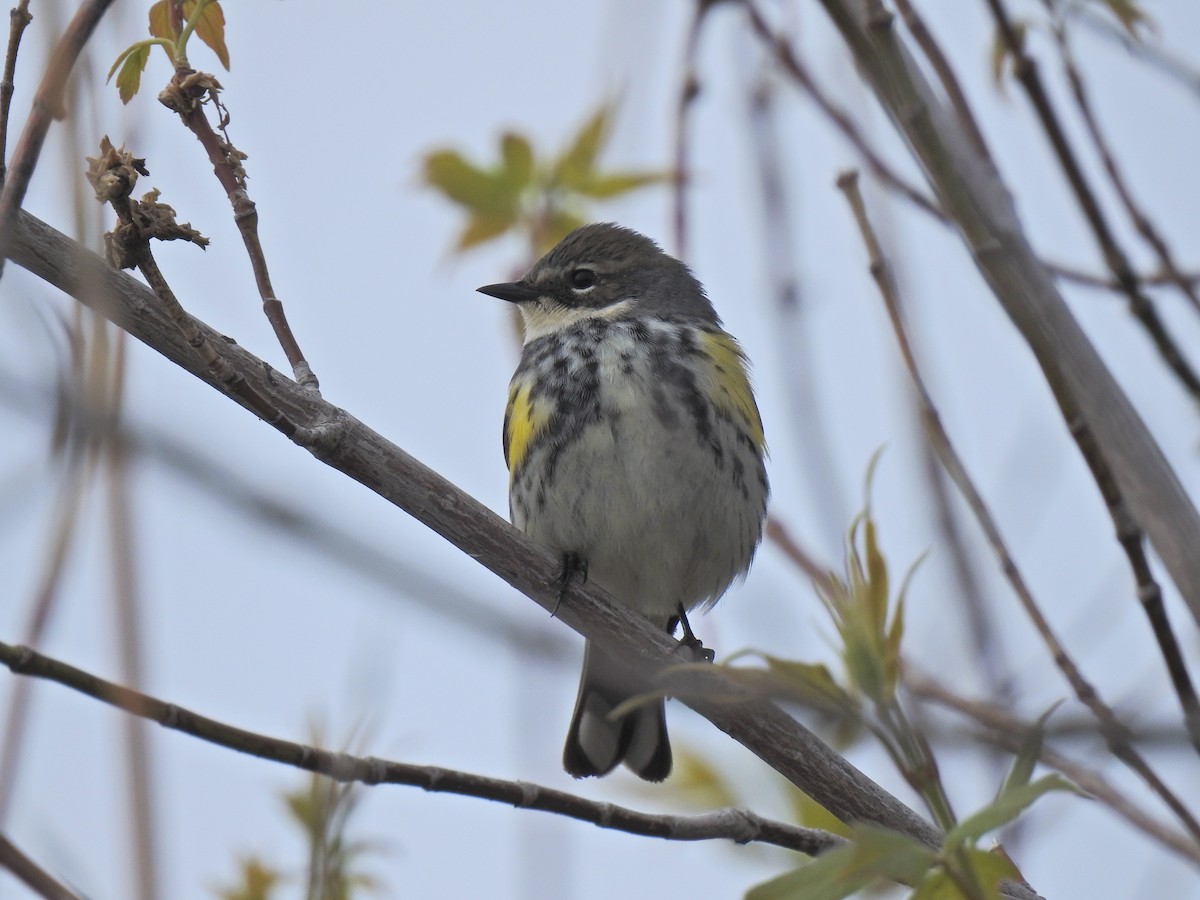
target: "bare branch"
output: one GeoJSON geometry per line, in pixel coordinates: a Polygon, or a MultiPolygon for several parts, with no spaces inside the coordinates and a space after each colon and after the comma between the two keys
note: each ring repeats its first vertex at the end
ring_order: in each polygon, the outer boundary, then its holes
{"type": "Polygon", "coordinates": [[[1164,361],[1196,401],[1200,403],[1200,378],[1159,316],[1153,303],[1141,288],[1126,254],[1119,244],[1085,175],[1039,75],[1036,62],[1026,53],[1023,41],[1009,18],[1003,0],[986,0],[1008,52],[1014,61],[1014,74],[1026,91],[1063,172],[1090,227],[1107,265],[1128,299],[1131,312],[1141,323],[1164,361]]]}
{"type": "Polygon", "coordinates": [[[13,160],[0,194],[0,274],[12,247],[17,212],[21,207],[52,119],[63,115],[63,95],[67,80],[79,56],[99,21],[113,0],[84,0],[51,54],[49,65],[35,94],[31,111],[13,156],[13,160]]]}
{"type": "Polygon", "coordinates": [[[529,783],[497,779],[434,766],[424,766],[333,752],[240,729],[110,682],[25,647],[0,643],[0,661],[15,673],[57,682],[133,715],[157,722],[162,726],[226,748],[326,776],[341,783],[394,784],[419,787],[427,791],[457,794],[506,803],[518,808],[550,812],[637,835],[680,841],[727,840],[740,844],[767,843],[813,856],[844,843],[844,839],[827,832],[766,819],[748,811],[728,808],[694,816],[648,814],[529,783]]]}
{"type": "Polygon", "coordinates": [[[16,63],[22,36],[25,29],[33,19],[28,10],[29,0],[18,0],[17,4],[10,12],[10,30],[5,59],[3,74],[0,78],[0,185],[4,181],[6,174],[7,138],[11,101],[15,87],[14,80],[16,63]]]}
{"type": "MultiPolygon", "coordinates": [[[[298,428],[291,438],[323,462],[353,478],[406,511],[545,608],[586,637],[623,656],[631,667],[650,676],[683,656],[674,640],[616,602],[594,584],[575,587],[558,603],[561,561],[474,500],[345,412],[284,377],[235,344],[222,350],[232,367],[273,405],[276,422],[297,422],[298,428]]],[[[713,667],[688,667],[692,674],[670,680],[685,703],[715,724],[844,822],[870,821],[908,834],[934,847],[941,843],[938,833],[922,818],[871,781],[774,703],[752,697],[713,667]]],[[[98,310],[162,355],[247,408],[246,400],[213,377],[148,290],[26,213],[21,213],[13,253],[14,261],[81,300],[96,303],[97,294],[106,298],[98,310]]],[[[195,324],[211,342],[223,339],[200,321],[195,324]]]]}
{"type": "Polygon", "coordinates": [[[922,165],[994,294],[1030,346],[1068,422],[1081,413],[1091,429],[1124,494],[1196,620],[1200,623],[1200,556],[1194,552],[1200,537],[1200,516],[1146,426],[1066,306],[1051,276],[1030,248],[1007,190],[995,169],[973,151],[958,122],[945,109],[893,31],[891,18],[870,0],[820,0],[882,104],[922,165]]]}
{"type": "MultiPolygon", "coordinates": [[[[1039,756],[1044,763],[1061,772],[1136,828],[1182,857],[1200,864],[1200,846],[1187,835],[1156,819],[1115,787],[1100,773],[1071,760],[1045,743],[1039,756]]],[[[1020,750],[1025,736],[1035,728],[1034,724],[1012,715],[1007,706],[964,698],[928,676],[915,672],[909,666],[904,673],[904,685],[912,695],[956,711],[987,729],[987,735],[977,735],[978,738],[1013,752],[1020,750]]]]}
{"type": "Polygon", "coordinates": [[[903,321],[895,283],[877,238],[870,224],[861,195],[856,186],[857,173],[847,173],[839,178],[839,185],[846,193],[868,250],[871,273],[883,298],[904,363],[922,407],[922,418],[928,440],[980,525],[1000,564],[1002,570],[1050,654],[1077,697],[1098,718],[1101,733],[1112,753],[1136,773],[1172,810],[1192,835],[1200,842],[1200,821],[1149,765],[1133,744],[1129,732],[1076,665],[1046,619],[1005,543],[998,526],[943,426],[938,412],[918,367],[903,321]]]}
{"type": "Polygon", "coordinates": [[[59,882],[16,847],[8,838],[0,833],[0,867],[6,869],[39,896],[48,900],[81,900],[81,896],[59,882]]]}

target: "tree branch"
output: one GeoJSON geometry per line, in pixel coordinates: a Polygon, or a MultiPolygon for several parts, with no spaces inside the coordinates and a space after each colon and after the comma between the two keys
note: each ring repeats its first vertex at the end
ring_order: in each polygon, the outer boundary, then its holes
{"type": "Polygon", "coordinates": [[[410,785],[429,791],[456,794],[507,803],[519,808],[554,813],[631,834],[678,841],[729,840],[739,844],[766,843],[814,856],[845,843],[843,839],[826,831],[765,819],[749,811],[728,808],[693,816],[648,814],[533,784],[492,778],[434,766],[422,766],[325,750],[240,729],[121,686],[24,647],[0,643],[0,661],[16,674],[54,681],[138,717],[154,721],[164,727],[236,751],[320,774],[343,783],[410,785]]]}
{"type": "MultiPolygon", "coordinates": [[[[326,402],[197,320],[206,340],[218,347],[234,369],[276,408],[274,421],[298,424],[291,440],[410,514],[588,638],[622,655],[634,670],[652,674],[681,659],[677,643],[591,584],[572,589],[559,605],[560,561],[480,504],[340,408],[326,402]]],[[[846,823],[866,821],[904,832],[934,847],[941,841],[935,828],[856,769],[775,704],[752,697],[714,668],[689,666],[689,674],[673,676],[671,684],[687,695],[685,702],[846,823]]],[[[244,407],[247,401],[214,377],[149,290],[27,213],[21,212],[12,252],[14,261],[100,312],[138,339],[244,407]]]]}
{"type": "Polygon", "coordinates": [[[1069,423],[1077,410],[1092,432],[1123,493],[1194,616],[1200,623],[1200,555],[1194,551],[1200,540],[1200,516],[1150,432],[1066,306],[1051,276],[1029,245],[1006,188],[995,168],[974,151],[957,118],[944,107],[893,31],[891,17],[873,0],[820,0],[875,93],[926,172],[943,208],[951,216],[985,280],[1032,350],[1069,423]]]}

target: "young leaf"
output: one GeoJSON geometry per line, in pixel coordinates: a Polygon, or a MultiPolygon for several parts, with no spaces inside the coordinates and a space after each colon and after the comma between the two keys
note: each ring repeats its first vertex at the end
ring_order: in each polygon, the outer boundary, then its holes
{"type": "Polygon", "coordinates": [[[997,795],[997,799],[1015,788],[1028,784],[1040,755],[1043,742],[1045,722],[1060,704],[1056,703],[1040,716],[1030,731],[1024,738],[1008,773],[1005,778],[997,795]]]}
{"type": "Polygon", "coordinates": [[[1061,775],[1053,773],[1030,783],[1015,787],[1003,793],[993,802],[960,822],[946,834],[944,842],[947,848],[973,841],[985,834],[1007,824],[1045,793],[1058,790],[1071,792],[1086,797],[1087,795],[1061,775]]]}
{"type": "Polygon", "coordinates": [[[220,3],[214,0],[206,5],[200,13],[195,28],[195,33],[216,55],[224,68],[228,71],[230,67],[229,53],[225,41],[225,20],[220,3]]]}
{"type": "Polygon", "coordinates": [[[425,158],[423,176],[426,183],[438,189],[450,200],[478,213],[507,213],[515,201],[515,196],[490,173],[474,165],[454,150],[431,151],[425,158]]]}
{"type": "Polygon", "coordinates": [[[501,138],[501,151],[506,177],[518,191],[528,187],[533,176],[534,160],[533,150],[529,142],[524,136],[514,132],[505,132],[501,138]]]}
{"type": "Polygon", "coordinates": [[[120,68],[116,81],[121,101],[125,104],[129,103],[139,90],[141,77],[149,58],[151,45],[147,43],[140,43],[129,49],[120,68]]]}
{"type": "Polygon", "coordinates": [[[745,894],[745,900],[842,900],[867,886],[873,879],[867,876],[847,876],[844,872],[851,858],[851,847],[842,847],[827,852],[808,863],[752,888],[745,894]]]}
{"type": "Polygon", "coordinates": [[[154,37],[174,41],[178,39],[178,34],[172,29],[168,6],[169,0],[159,0],[151,6],[149,13],[149,33],[154,37]]]}
{"type": "Polygon", "coordinates": [[[554,174],[557,182],[564,187],[574,190],[588,182],[593,176],[596,160],[607,138],[613,107],[605,103],[594,113],[577,134],[571,144],[556,163],[554,174]]]}
{"type": "Polygon", "coordinates": [[[670,172],[651,172],[639,173],[632,172],[603,175],[597,174],[581,183],[574,185],[573,190],[580,194],[595,199],[608,199],[645,186],[671,181],[675,176],[670,172]]]}
{"type": "Polygon", "coordinates": [[[472,213],[460,234],[456,243],[456,249],[461,251],[485,242],[499,236],[512,227],[516,220],[515,210],[512,214],[497,213],[497,214],[478,212],[472,213]]]}

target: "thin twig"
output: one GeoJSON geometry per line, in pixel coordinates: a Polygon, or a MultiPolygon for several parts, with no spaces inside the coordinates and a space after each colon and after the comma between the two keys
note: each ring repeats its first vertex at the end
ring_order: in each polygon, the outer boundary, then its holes
{"type": "MultiPolygon", "coordinates": [[[[1049,272],[1059,279],[1090,288],[1115,292],[1123,292],[1122,286],[1110,275],[1098,275],[1073,266],[1046,261],[1044,264],[1049,272]]],[[[1141,273],[1136,274],[1137,281],[1144,286],[1157,287],[1176,284],[1181,277],[1193,290],[1200,284],[1200,272],[1181,272],[1167,273],[1161,272],[1141,273]]]]}
{"type": "Polygon", "coordinates": [[[774,515],[768,517],[764,530],[764,537],[778,548],[820,588],[827,588],[830,584],[830,568],[818,562],[794,539],[789,529],[774,515]]]}
{"type": "Polygon", "coordinates": [[[1052,17],[1052,31],[1076,105],[1111,183],[1131,222],[1157,256],[1160,269],[1189,301],[1195,310],[1200,311],[1200,297],[1193,282],[1178,268],[1170,247],[1133,196],[1132,191],[1099,124],[1086,87],[1075,61],[1064,25],[1049,0],[1044,0],[1052,17]]]}
{"type": "Polygon", "coordinates": [[[1066,12],[1069,17],[1086,26],[1095,33],[1121,46],[1133,56],[1146,62],[1172,78],[1179,84],[1200,98],[1200,72],[1190,61],[1174,55],[1149,41],[1137,39],[1104,16],[1093,11],[1093,4],[1089,2],[1072,2],[1067,4],[1066,12]]]}
{"type": "Polygon", "coordinates": [[[792,79],[810,98],[858,152],[871,173],[884,185],[898,192],[919,208],[941,222],[947,222],[946,215],[934,200],[901,177],[870,145],[848,112],[833,101],[817,83],[785,38],[774,33],[754,3],[746,1],[742,4],[748,13],[752,27],[792,79]]]}
{"type": "Polygon", "coordinates": [[[676,105],[674,143],[674,179],[672,185],[672,194],[675,255],[682,259],[687,259],[687,192],[691,181],[690,158],[690,121],[692,111],[701,92],[697,60],[701,32],[708,12],[715,4],[709,0],[693,0],[692,15],[685,40],[684,48],[683,71],[676,105]]]}
{"type": "Polygon", "coordinates": [[[894,0],[907,29],[926,58],[946,93],[947,98],[977,153],[988,160],[992,159],[987,143],[973,113],[964,91],[951,65],[921,15],[909,0],[894,0]]]}
{"type": "MultiPolygon", "coordinates": [[[[114,601],[113,617],[123,680],[137,688],[144,684],[144,653],[142,643],[141,613],[137,589],[129,489],[127,455],[119,441],[107,440],[104,446],[108,500],[114,601]]],[[[152,900],[160,896],[154,812],[153,770],[148,732],[144,720],[129,716],[125,723],[126,758],[131,827],[131,850],[138,895],[142,900],[152,900]]],[[[113,376],[109,392],[110,402],[109,419],[119,422],[124,388],[124,357],[125,335],[118,331],[114,357],[113,376]]]]}
{"type": "Polygon", "coordinates": [[[64,93],[67,80],[77,60],[99,21],[113,0],[84,0],[64,32],[51,55],[49,64],[34,96],[31,110],[13,156],[12,162],[0,193],[0,275],[12,248],[17,212],[22,204],[52,120],[64,114],[64,93]]]}
{"type": "Polygon", "coordinates": [[[857,186],[857,173],[849,172],[839,178],[838,185],[846,195],[868,251],[871,273],[880,291],[906,368],[923,409],[923,421],[928,439],[984,532],[1006,577],[1057,666],[1067,680],[1076,696],[1097,717],[1101,733],[1111,752],[1144,780],[1147,784],[1172,810],[1191,834],[1200,842],[1200,823],[1188,808],[1149,765],[1133,745],[1128,731],[1079,670],[1040,609],[1007,546],[993,517],[946,432],[918,367],[901,315],[894,282],[857,186]]]}
{"type": "MultiPolygon", "coordinates": [[[[1099,772],[1071,760],[1043,742],[1039,757],[1045,764],[1061,772],[1140,831],[1191,862],[1200,863],[1200,846],[1187,835],[1156,819],[1113,785],[1099,772]]],[[[1013,715],[1008,705],[968,699],[952,691],[941,683],[908,667],[904,671],[904,684],[910,695],[956,711],[987,729],[987,734],[975,737],[1015,753],[1021,748],[1025,737],[1038,727],[1013,715]]]]}
{"type": "Polygon", "coordinates": [[[10,30],[5,59],[3,74],[0,78],[0,185],[5,179],[6,173],[7,137],[11,102],[15,87],[14,81],[16,64],[20,43],[24,30],[33,19],[28,10],[29,0],[18,0],[17,4],[10,12],[10,30]]]}
{"type": "MultiPolygon", "coordinates": [[[[79,524],[81,506],[93,477],[97,461],[92,441],[87,440],[86,449],[73,443],[59,487],[49,533],[48,552],[34,592],[28,623],[25,628],[24,639],[31,644],[41,643],[51,618],[69,551],[79,524]]],[[[18,683],[10,696],[0,747],[0,829],[4,826],[15,801],[26,737],[32,686],[18,683]]]]}
{"type": "Polygon", "coordinates": [[[502,780],[434,766],[423,766],[329,751],[240,729],[113,683],[27,648],[0,643],[0,661],[16,674],[51,680],[139,717],[152,720],[166,728],[249,755],[324,775],[342,783],[396,784],[502,802],[520,808],[550,812],[633,834],[680,841],[729,840],[738,843],[766,843],[814,856],[844,843],[844,839],[827,832],[766,819],[748,811],[730,808],[695,816],[648,814],[524,782],[502,780]]]}
{"type": "MultiPolygon", "coordinates": [[[[1152,572],[1146,556],[1142,529],[1126,503],[1112,472],[1085,423],[1080,417],[1072,426],[1072,432],[1091,470],[1114,524],[1116,535],[1128,559],[1136,584],[1136,595],[1147,617],[1165,663],[1184,716],[1184,722],[1196,749],[1200,752],[1200,702],[1164,606],[1161,590],[1152,572]]],[[[1065,31],[1060,22],[1055,25],[1054,32],[1076,103],[1112,183],[1135,226],[1158,255],[1161,267],[1196,308],[1200,310],[1200,298],[1176,267],[1169,248],[1134,200],[1094,116],[1083,81],[1074,63],[1065,31]]]]}
{"type": "Polygon", "coordinates": [[[749,93],[750,138],[754,155],[762,220],[762,246],[773,298],[771,310],[781,325],[776,330],[782,351],[779,355],[786,369],[783,381],[793,413],[785,418],[796,433],[800,465],[817,519],[826,534],[838,534],[849,515],[817,387],[820,382],[814,362],[816,354],[807,352],[811,342],[810,311],[802,301],[795,251],[795,230],[779,132],[775,88],[776,72],[763,70],[749,93]]]}
{"type": "Polygon", "coordinates": [[[1119,244],[1086,177],[1040,77],[1036,63],[1025,50],[1024,43],[1010,19],[1003,0],[985,0],[996,22],[998,32],[1013,60],[1014,74],[1025,90],[1068,183],[1072,190],[1108,267],[1126,295],[1131,313],[1142,325],[1164,361],[1196,402],[1200,403],[1200,378],[1163,322],[1154,305],[1139,284],[1127,256],[1119,244]]]}
{"type": "Polygon", "coordinates": [[[97,199],[112,204],[120,223],[106,238],[110,263],[119,268],[137,268],[182,335],[215,378],[241,397],[255,413],[290,437],[295,434],[297,426],[292,421],[276,421],[277,412],[265,397],[236,372],[183,308],[154,259],[149,242],[151,238],[166,240],[182,239],[204,246],[208,241],[188,226],[177,224],[172,208],[157,202],[157,194],[153,192],[141,201],[133,201],[130,196],[140,174],[145,174],[144,160],[135,157],[123,147],[116,149],[106,137],[101,141],[99,157],[88,159],[88,178],[95,190],[97,199]]]}
{"type": "Polygon", "coordinates": [[[242,164],[246,156],[230,142],[225,130],[230,118],[219,98],[220,85],[212,75],[191,70],[185,59],[177,61],[175,74],[167,88],[159,94],[159,101],[180,115],[184,124],[199,140],[212,164],[214,173],[225,192],[233,209],[234,219],[246,247],[265,314],[293,371],[295,381],[319,395],[318,379],[303,354],[286,318],[282,303],[275,294],[258,231],[258,213],[246,187],[247,176],[242,164]],[[217,111],[222,136],[218,136],[206,116],[202,105],[210,101],[217,111]]]}
{"type": "Polygon", "coordinates": [[[45,900],[81,900],[80,895],[66,887],[18,849],[8,838],[0,833],[0,868],[6,869],[24,884],[45,900]]]}
{"type": "MultiPolygon", "coordinates": [[[[410,514],[543,607],[555,611],[560,621],[624,659],[633,673],[639,673],[649,681],[659,673],[667,687],[689,705],[844,822],[868,821],[903,832],[935,848],[941,836],[922,818],[871,781],[776,704],[747,695],[737,683],[710,666],[686,667],[693,671],[667,676],[688,658],[670,636],[619,604],[594,583],[575,585],[560,599],[561,560],[346,412],[321,400],[235,344],[224,350],[232,368],[273,404],[276,422],[289,421],[300,426],[290,438],[326,464],[355,479],[410,514]]],[[[22,211],[13,260],[77,298],[94,301],[97,292],[107,299],[96,307],[120,326],[179,366],[249,409],[245,399],[216,381],[145,286],[106,265],[52,229],[22,211]]],[[[215,331],[196,321],[207,340],[220,340],[215,331]]]]}

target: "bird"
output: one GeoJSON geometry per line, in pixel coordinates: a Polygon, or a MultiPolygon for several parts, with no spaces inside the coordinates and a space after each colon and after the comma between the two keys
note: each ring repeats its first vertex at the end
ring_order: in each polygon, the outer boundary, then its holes
{"type": "MultiPolygon", "coordinates": [[[[769,492],[763,427],[740,344],[725,330],[702,285],[687,266],[640,233],[613,223],[594,223],[573,229],[518,281],[485,285],[478,292],[516,304],[525,329],[520,359],[510,384],[503,426],[503,452],[509,472],[510,519],[516,527],[563,560],[563,590],[574,575],[600,585],[619,602],[673,635],[679,623],[691,638],[686,611],[712,607],[735,580],[745,577],[761,539],[769,492]]],[[[563,753],[564,770],[576,778],[606,775],[621,763],[650,783],[665,780],[673,766],[663,696],[654,697],[612,714],[617,707],[649,691],[614,654],[587,640],[580,686],[563,753]]]]}

